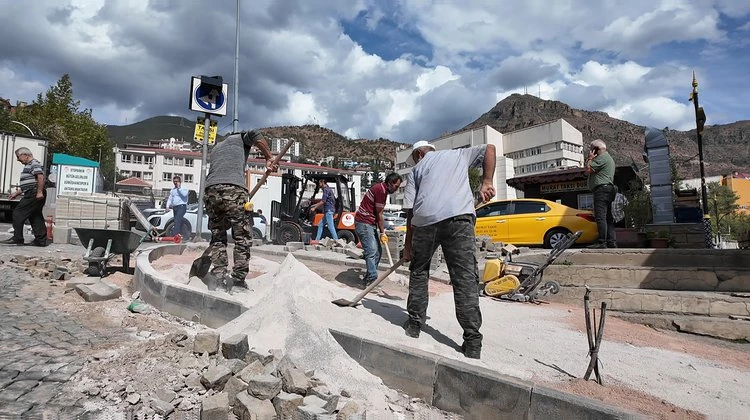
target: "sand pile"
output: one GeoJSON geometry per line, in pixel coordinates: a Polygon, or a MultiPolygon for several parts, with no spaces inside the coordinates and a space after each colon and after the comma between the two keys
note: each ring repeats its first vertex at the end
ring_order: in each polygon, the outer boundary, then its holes
{"type": "Polygon", "coordinates": [[[348,356],[328,331],[332,320],[343,317],[361,317],[357,312],[340,308],[330,303],[334,298],[341,297],[342,289],[321,278],[289,254],[276,271],[256,278],[252,282],[253,293],[238,296],[249,309],[242,315],[218,329],[223,339],[239,333],[247,334],[251,348],[262,351],[280,349],[292,358],[299,367],[306,370],[315,370],[315,375],[325,382],[333,392],[348,391],[355,398],[368,401],[373,406],[369,409],[382,410],[388,408],[386,395],[394,393],[383,385],[381,379],[368,372],[348,356]]]}

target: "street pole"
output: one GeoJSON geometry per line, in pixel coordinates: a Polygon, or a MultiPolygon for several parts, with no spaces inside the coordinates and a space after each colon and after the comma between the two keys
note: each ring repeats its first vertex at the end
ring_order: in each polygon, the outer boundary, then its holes
{"type": "Polygon", "coordinates": [[[18,121],[12,120],[11,123],[14,123],[22,126],[28,130],[32,136],[36,136],[35,135],[31,129],[25,124],[18,121]]]}
{"type": "Polygon", "coordinates": [[[703,147],[702,137],[703,125],[705,122],[705,115],[703,111],[699,106],[698,91],[698,82],[695,76],[695,72],[693,72],[693,78],[692,83],[693,89],[691,97],[694,104],[696,119],[696,131],[698,147],[701,183],[701,192],[704,214],[708,213],[707,191],[706,189],[704,164],[703,147]]]}
{"type": "Polygon", "coordinates": [[[232,129],[233,133],[238,133],[238,89],[239,67],[239,53],[240,31],[240,0],[237,0],[236,25],[236,42],[235,55],[234,78],[234,83],[233,112],[232,129]]]}
{"type": "Polygon", "coordinates": [[[211,114],[205,112],[204,131],[204,138],[202,144],[202,153],[201,172],[200,183],[198,188],[199,190],[196,227],[196,235],[193,242],[202,242],[201,232],[202,234],[202,225],[204,196],[204,192],[206,181],[206,172],[208,153],[208,146],[211,117],[211,114]]]}
{"type": "Polygon", "coordinates": [[[705,244],[707,248],[713,248],[713,243],[711,231],[711,225],[707,197],[707,192],[705,180],[705,175],[703,149],[702,134],[706,118],[703,108],[699,106],[698,91],[698,81],[693,70],[692,89],[690,99],[694,104],[696,120],[696,132],[698,147],[701,184],[701,194],[704,230],[705,244]]]}

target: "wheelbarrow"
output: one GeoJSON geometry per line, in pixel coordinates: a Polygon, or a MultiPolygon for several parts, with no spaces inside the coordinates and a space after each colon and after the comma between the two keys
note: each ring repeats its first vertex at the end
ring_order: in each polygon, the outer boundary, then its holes
{"type": "MultiPolygon", "coordinates": [[[[110,259],[117,255],[122,255],[123,269],[126,273],[130,271],[130,256],[141,244],[147,238],[151,236],[148,233],[144,235],[131,231],[124,230],[81,228],[74,228],[82,244],[86,244],[87,249],[83,259],[89,263],[87,274],[91,276],[96,276],[103,277],[107,274],[107,270],[110,259]]],[[[177,235],[173,237],[166,237],[158,238],[159,241],[168,242],[181,243],[181,235],[177,235]]]]}

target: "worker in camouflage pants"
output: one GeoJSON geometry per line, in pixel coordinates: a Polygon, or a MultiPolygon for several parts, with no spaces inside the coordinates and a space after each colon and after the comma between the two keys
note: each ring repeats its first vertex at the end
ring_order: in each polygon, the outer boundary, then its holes
{"type": "Polygon", "coordinates": [[[204,192],[205,211],[209,218],[208,227],[211,232],[211,241],[208,249],[212,265],[211,273],[219,283],[224,283],[226,290],[230,292],[233,286],[247,288],[245,281],[248,271],[248,261],[251,257],[250,250],[252,242],[252,214],[245,212],[244,205],[249,200],[245,174],[247,160],[252,147],[257,147],[265,156],[267,169],[275,171],[279,168],[274,162],[266,141],[258,131],[244,131],[240,133],[234,133],[215,145],[208,160],[210,165],[204,192]],[[228,259],[227,254],[227,231],[231,227],[234,241],[234,266],[231,276],[227,276],[228,259]]]}
{"type": "Polygon", "coordinates": [[[405,162],[414,167],[408,176],[404,194],[403,208],[407,210],[407,229],[402,259],[410,262],[409,294],[407,301],[408,318],[403,326],[407,336],[417,339],[427,319],[429,267],[432,257],[438,246],[441,246],[447,264],[454,296],[456,318],[463,330],[463,342],[461,350],[465,357],[477,359],[481,358],[482,336],[479,330],[483,321],[479,304],[479,282],[477,262],[475,251],[475,226],[474,196],[469,184],[468,173],[470,168],[481,166],[483,171],[479,194],[485,203],[496,195],[493,181],[496,158],[494,145],[490,144],[461,149],[436,151],[434,146],[424,140],[413,144],[412,153],[405,162]]]}
{"type": "Polygon", "coordinates": [[[232,276],[235,285],[241,287],[245,285],[245,278],[248,273],[248,261],[251,255],[253,220],[251,214],[245,211],[244,206],[247,200],[247,190],[234,185],[221,184],[208,187],[205,192],[206,211],[209,218],[208,227],[211,233],[210,250],[210,257],[213,264],[212,273],[219,279],[226,278],[228,264],[227,247],[227,230],[231,228],[234,241],[234,264],[232,276]]]}

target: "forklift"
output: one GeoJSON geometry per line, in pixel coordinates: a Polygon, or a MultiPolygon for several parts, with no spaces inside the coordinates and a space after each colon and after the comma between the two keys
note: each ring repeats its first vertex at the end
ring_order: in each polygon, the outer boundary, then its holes
{"type": "MultiPolygon", "coordinates": [[[[324,214],[316,212],[310,208],[316,202],[320,200],[315,198],[321,191],[319,184],[319,180],[325,180],[329,187],[333,188],[336,198],[335,212],[333,218],[338,238],[351,242],[356,242],[354,214],[356,209],[354,202],[354,187],[346,176],[339,174],[306,174],[301,178],[289,173],[282,174],[281,201],[271,201],[271,237],[275,244],[283,245],[289,242],[302,242],[306,244],[317,235],[318,225],[323,222],[324,214]]],[[[328,232],[327,226],[323,232],[325,237],[328,232]]]]}

